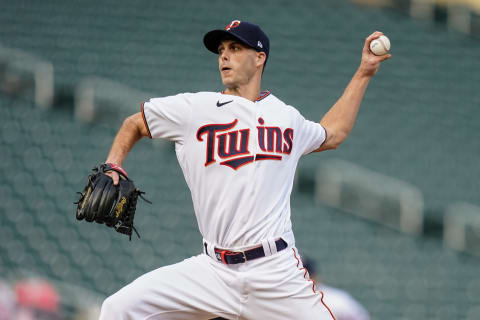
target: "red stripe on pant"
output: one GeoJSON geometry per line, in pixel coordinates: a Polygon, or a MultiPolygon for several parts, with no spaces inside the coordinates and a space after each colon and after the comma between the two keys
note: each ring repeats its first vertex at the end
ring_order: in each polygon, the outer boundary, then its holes
{"type": "MultiPolygon", "coordinates": [[[[297,267],[300,270],[305,270],[304,273],[304,278],[309,281],[312,281],[312,289],[315,294],[317,294],[316,290],[315,289],[315,281],[312,279],[306,279],[306,275],[308,270],[305,268],[299,268],[300,262],[300,260],[297,256],[296,250],[293,248],[292,248],[294,255],[294,256],[297,261],[297,267]]],[[[330,314],[333,320],[336,320],[331,310],[330,309],[323,300],[324,296],[324,294],[322,291],[318,291],[321,293],[321,302],[328,311],[330,314]]]]}

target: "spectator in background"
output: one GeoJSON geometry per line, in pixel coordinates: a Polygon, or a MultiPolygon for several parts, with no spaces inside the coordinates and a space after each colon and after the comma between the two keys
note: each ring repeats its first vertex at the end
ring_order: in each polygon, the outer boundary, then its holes
{"type": "Polygon", "coordinates": [[[330,308],[336,320],[370,320],[369,315],[365,308],[348,293],[346,291],[336,288],[328,286],[322,283],[320,273],[314,260],[304,256],[302,260],[304,266],[310,275],[311,279],[315,280],[317,290],[324,292],[324,301],[330,308]]]}
{"type": "Polygon", "coordinates": [[[5,282],[1,280],[0,281],[0,320],[10,320],[14,319],[14,315],[13,315],[15,308],[15,296],[12,290],[9,285],[5,282]]]}
{"type": "Polygon", "coordinates": [[[20,320],[60,320],[61,318],[59,313],[60,301],[60,297],[57,291],[50,283],[45,280],[37,279],[28,279],[17,282],[14,287],[16,298],[17,308],[15,312],[15,316],[11,319],[20,320]]]}

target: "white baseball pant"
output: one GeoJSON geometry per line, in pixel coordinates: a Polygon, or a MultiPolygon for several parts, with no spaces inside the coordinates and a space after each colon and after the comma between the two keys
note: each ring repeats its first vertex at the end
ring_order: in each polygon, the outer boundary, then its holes
{"type": "Polygon", "coordinates": [[[315,291],[313,282],[304,268],[295,247],[289,247],[275,254],[238,264],[227,265],[220,262],[206,254],[195,256],[176,264],[159,268],[140,277],[105,300],[102,306],[100,320],[168,320],[208,319],[219,317],[242,320],[255,320],[262,319],[287,320],[300,319],[304,320],[335,319],[323,301],[323,293],[315,291]]]}

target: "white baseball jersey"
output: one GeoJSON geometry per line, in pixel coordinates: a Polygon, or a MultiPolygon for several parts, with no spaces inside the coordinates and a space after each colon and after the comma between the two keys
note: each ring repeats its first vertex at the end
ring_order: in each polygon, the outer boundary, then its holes
{"type": "Polygon", "coordinates": [[[311,152],[320,147],[326,137],[325,129],[319,124],[305,119],[294,107],[287,105],[267,91],[263,91],[258,99],[253,102],[242,97],[212,92],[186,93],[168,97],[152,99],[142,105],[142,113],[151,138],[165,138],[175,142],[176,154],[191,193],[195,212],[200,232],[206,241],[220,248],[238,249],[260,244],[263,240],[283,236],[287,242],[294,243],[290,215],[290,197],[296,167],[300,156],[311,152]]]}
{"type": "Polygon", "coordinates": [[[297,254],[291,229],[289,200],[296,166],[300,156],[319,148],[325,139],[325,130],[318,124],[304,119],[296,109],[286,105],[266,91],[254,102],[241,97],[210,92],[200,92],[152,99],[142,105],[142,113],[151,137],[169,139],[175,142],[177,157],[191,192],[199,228],[204,238],[206,252],[173,265],[161,267],[140,277],[105,300],[102,306],[100,320],[164,319],[199,320],[221,317],[241,320],[264,319],[303,319],[308,320],[333,319],[332,313],[324,301],[324,294],[316,291],[297,254]],[[214,255],[213,248],[239,250],[262,244],[265,256],[236,264],[224,264],[214,255]],[[281,236],[289,246],[277,252],[275,241],[281,236]]]}

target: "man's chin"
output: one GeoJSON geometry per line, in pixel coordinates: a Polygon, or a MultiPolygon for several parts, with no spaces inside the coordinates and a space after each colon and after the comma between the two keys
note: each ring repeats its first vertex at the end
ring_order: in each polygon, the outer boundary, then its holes
{"type": "Polygon", "coordinates": [[[222,78],[222,82],[223,84],[226,88],[230,88],[235,87],[235,85],[233,81],[231,79],[227,78],[222,78]]]}

